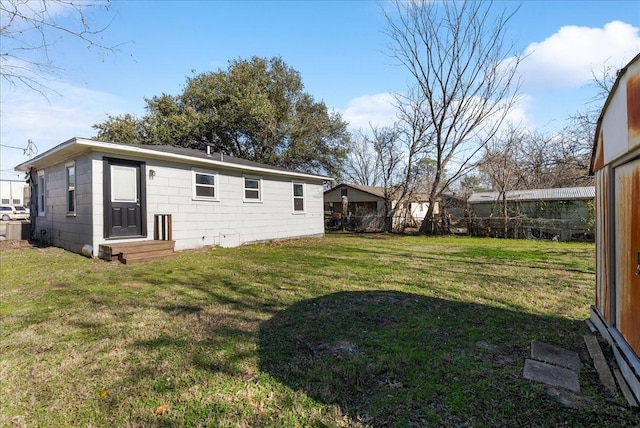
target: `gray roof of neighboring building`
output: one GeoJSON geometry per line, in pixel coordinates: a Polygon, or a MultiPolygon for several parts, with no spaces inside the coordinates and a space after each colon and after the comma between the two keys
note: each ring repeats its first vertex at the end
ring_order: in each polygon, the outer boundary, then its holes
{"type": "MultiPolygon", "coordinates": [[[[385,198],[385,191],[384,187],[353,184],[341,183],[330,189],[325,191],[325,194],[333,191],[339,188],[344,187],[349,187],[363,192],[368,193],[379,198],[385,198]]],[[[428,194],[424,193],[416,193],[412,195],[411,200],[416,201],[428,201],[428,194]]]]}
{"type": "MultiPolygon", "coordinates": [[[[589,186],[587,187],[576,187],[562,188],[540,189],[518,190],[506,191],[506,197],[508,201],[530,201],[553,200],[570,200],[591,199],[595,198],[595,186],[589,186]]],[[[500,192],[479,192],[471,195],[468,201],[470,203],[495,202],[500,198],[500,192]]]]}
{"type": "Polygon", "coordinates": [[[383,187],[371,186],[355,184],[350,184],[342,183],[330,189],[325,192],[326,193],[341,187],[350,187],[372,195],[376,196],[380,198],[384,198],[385,194],[383,187]]]}

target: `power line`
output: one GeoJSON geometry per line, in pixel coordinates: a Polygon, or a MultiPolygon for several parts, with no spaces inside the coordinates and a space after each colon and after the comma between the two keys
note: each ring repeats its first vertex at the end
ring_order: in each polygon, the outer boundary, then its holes
{"type": "Polygon", "coordinates": [[[19,147],[12,146],[1,144],[0,145],[0,146],[8,148],[16,149],[26,151],[26,149],[19,147]]]}
{"type": "Polygon", "coordinates": [[[30,139],[29,138],[26,148],[19,147],[6,145],[4,144],[0,144],[0,146],[13,149],[22,150],[25,155],[29,156],[30,159],[33,154],[38,154],[38,149],[34,142],[30,139]]]}

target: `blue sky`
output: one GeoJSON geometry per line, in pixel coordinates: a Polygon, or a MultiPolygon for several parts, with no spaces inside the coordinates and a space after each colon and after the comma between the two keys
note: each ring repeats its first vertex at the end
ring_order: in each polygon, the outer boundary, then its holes
{"type": "MultiPolygon", "coordinates": [[[[74,136],[91,137],[96,134],[91,125],[105,120],[107,114],[144,114],[144,98],[164,93],[179,94],[187,76],[226,68],[230,59],[280,56],[289,65],[301,73],[306,92],[342,114],[355,130],[371,122],[385,124],[393,120],[393,112],[388,103],[391,92],[402,92],[408,87],[406,74],[386,53],[390,41],[384,33],[385,21],[379,10],[388,4],[370,1],[115,1],[108,12],[102,8],[89,9],[88,15],[96,26],[109,25],[101,34],[104,45],[119,45],[118,51],[106,53],[92,49],[73,39],[57,38],[49,51],[50,57],[64,72],[46,83],[56,91],[48,94],[48,100],[28,88],[0,83],[0,145],[1,170],[3,179],[20,179],[22,175],[14,172],[12,167],[28,159],[21,150],[6,147],[25,147],[32,138],[40,153],[74,136]]],[[[496,10],[520,8],[509,25],[508,37],[518,49],[529,54],[521,69],[523,101],[512,116],[530,127],[549,131],[563,126],[568,115],[582,109],[594,92],[587,86],[592,68],[600,69],[603,62],[620,68],[640,51],[640,1],[505,1],[495,3],[496,10]]],[[[70,17],[61,14],[55,17],[65,23],[70,17]]]]}

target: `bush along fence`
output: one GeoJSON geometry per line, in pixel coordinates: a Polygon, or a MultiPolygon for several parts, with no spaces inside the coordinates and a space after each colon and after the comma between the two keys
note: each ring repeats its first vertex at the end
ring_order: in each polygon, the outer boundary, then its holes
{"type": "MultiPolygon", "coordinates": [[[[453,234],[483,237],[522,239],[538,239],[545,240],[594,242],[594,228],[592,222],[576,220],[517,217],[476,217],[458,218],[450,216],[439,216],[431,220],[433,233],[439,235],[448,235],[453,234]]],[[[383,232],[387,229],[397,233],[405,233],[410,230],[415,232],[420,226],[420,222],[413,221],[401,224],[395,219],[387,216],[373,215],[341,217],[325,217],[325,229],[329,231],[372,232],[383,232]],[[393,221],[393,225],[391,229],[384,227],[393,221]]]]}
{"type": "Polygon", "coordinates": [[[577,241],[594,242],[594,229],[592,224],[573,220],[518,217],[513,218],[493,217],[473,218],[466,220],[467,224],[468,234],[472,236],[524,239],[542,239],[560,241],[577,241]]]}

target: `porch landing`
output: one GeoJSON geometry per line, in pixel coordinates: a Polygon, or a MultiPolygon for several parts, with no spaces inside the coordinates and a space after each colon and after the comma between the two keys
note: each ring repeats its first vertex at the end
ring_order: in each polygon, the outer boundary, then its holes
{"type": "Polygon", "coordinates": [[[125,264],[136,262],[169,258],[175,257],[175,241],[171,240],[150,240],[146,241],[140,241],[123,243],[103,244],[99,245],[99,258],[108,261],[118,261],[125,264]]]}

